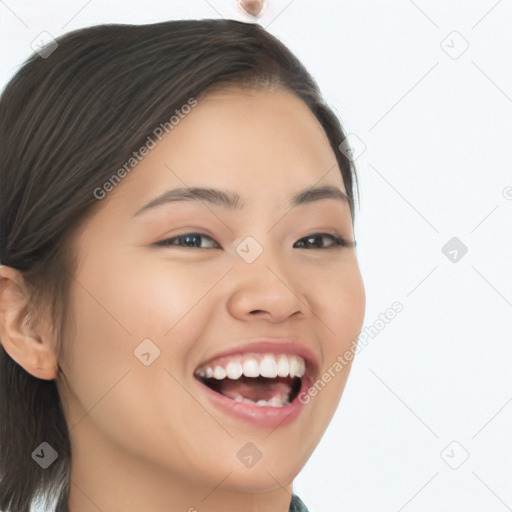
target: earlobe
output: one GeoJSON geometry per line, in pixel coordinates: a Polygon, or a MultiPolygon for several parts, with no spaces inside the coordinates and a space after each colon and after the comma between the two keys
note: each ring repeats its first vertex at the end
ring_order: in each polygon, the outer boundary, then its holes
{"type": "Polygon", "coordinates": [[[29,298],[23,277],[20,272],[13,268],[2,265],[0,269],[0,343],[11,358],[29,373],[38,378],[46,380],[51,380],[57,377],[55,356],[53,350],[53,341],[48,333],[41,330],[37,331],[32,328],[33,320],[30,315],[29,298]]]}

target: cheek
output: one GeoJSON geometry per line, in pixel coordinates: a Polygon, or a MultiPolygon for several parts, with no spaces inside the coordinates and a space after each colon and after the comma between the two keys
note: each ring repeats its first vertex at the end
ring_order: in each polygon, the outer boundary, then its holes
{"type": "Polygon", "coordinates": [[[322,343],[325,356],[332,359],[349,348],[353,340],[357,340],[363,325],[366,300],[364,286],[357,263],[347,265],[337,271],[331,270],[323,274],[318,290],[314,294],[316,301],[316,307],[312,306],[314,312],[323,326],[329,343],[322,343]]]}
{"type": "Polygon", "coordinates": [[[133,365],[133,338],[130,334],[130,327],[119,310],[119,305],[106,287],[98,288],[83,278],[77,277],[78,285],[74,286],[70,296],[73,320],[72,336],[66,339],[67,346],[64,372],[69,383],[85,410],[89,410],[133,365]]]}
{"type": "MultiPolygon", "coordinates": [[[[68,341],[68,349],[63,369],[72,392],[69,423],[77,426],[77,433],[86,428],[87,421],[92,421],[104,434],[133,449],[133,440],[144,437],[147,441],[141,444],[140,450],[151,450],[154,454],[162,453],[162,439],[183,438],[183,423],[175,421],[174,410],[193,418],[198,413],[197,405],[165,370],[169,369],[179,382],[183,382],[183,362],[186,357],[186,344],[175,344],[172,335],[164,337],[161,332],[167,331],[183,314],[179,305],[174,305],[174,299],[179,297],[181,290],[162,280],[153,281],[141,272],[133,272],[124,279],[118,278],[117,270],[106,277],[105,286],[96,288],[100,280],[96,277],[87,281],[84,274],[76,278],[82,285],[73,287],[71,294],[74,324],[73,336],[68,341]],[[152,339],[160,351],[159,355],[149,366],[145,366],[133,352],[144,338],[152,339]],[[115,307],[107,308],[112,303],[115,307]]],[[[179,444],[175,451],[165,454],[172,459],[184,458],[179,444]]]]}
{"type": "Polygon", "coordinates": [[[322,328],[318,330],[322,356],[322,361],[319,376],[314,385],[315,389],[310,397],[310,404],[315,408],[314,441],[311,445],[311,452],[323,434],[335,413],[344,391],[351,369],[357,346],[357,340],[362,328],[365,312],[365,294],[364,285],[357,264],[346,266],[336,272],[332,270],[324,274],[323,279],[318,281],[322,283],[322,293],[317,293],[310,295],[315,297],[318,302],[311,306],[322,328]]]}
{"type": "Polygon", "coordinates": [[[147,263],[137,266],[137,272],[132,272],[123,284],[125,291],[119,298],[120,309],[124,311],[129,323],[133,338],[142,338],[146,337],[160,339],[167,345],[172,339],[179,339],[193,336],[194,327],[190,325],[191,318],[200,313],[204,306],[201,302],[215,285],[221,273],[210,267],[202,266],[198,263],[177,263],[165,261],[153,261],[149,266],[147,263]]]}

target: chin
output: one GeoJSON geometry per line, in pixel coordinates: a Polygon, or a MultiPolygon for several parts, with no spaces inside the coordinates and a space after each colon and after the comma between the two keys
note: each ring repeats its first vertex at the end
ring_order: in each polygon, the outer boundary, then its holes
{"type": "Polygon", "coordinates": [[[279,465],[256,468],[256,466],[249,469],[244,468],[233,471],[221,486],[227,490],[243,493],[262,493],[271,492],[291,484],[302,468],[298,464],[291,468],[289,462],[285,463],[284,462],[279,465]]]}

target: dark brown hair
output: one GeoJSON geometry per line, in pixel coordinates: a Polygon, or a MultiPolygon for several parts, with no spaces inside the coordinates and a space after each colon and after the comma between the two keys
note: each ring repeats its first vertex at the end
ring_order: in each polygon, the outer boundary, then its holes
{"type": "MultiPolygon", "coordinates": [[[[148,25],[100,25],[74,31],[57,38],[58,47],[49,55],[32,54],[5,88],[0,99],[0,263],[20,271],[32,296],[26,314],[36,322],[44,308],[51,316],[60,354],[67,344],[61,343],[68,313],[66,306],[75,263],[72,251],[72,236],[100,202],[94,195],[147,139],[150,134],[191,98],[231,85],[264,89],[273,84],[286,88],[303,100],[324,128],[340,168],[354,224],[353,188],[357,189],[357,178],[351,162],[337,147],[347,138],[336,116],[323,100],[315,82],[295,56],[277,39],[257,24],[220,19],[172,21],[148,25]]],[[[68,430],[56,382],[38,379],[27,372],[11,358],[0,343],[0,509],[4,512],[29,512],[34,499],[42,500],[47,508],[54,501],[56,512],[68,512],[71,453],[68,430]],[[30,455],[43,442],[47,442],[58,454],[58,458],[45,470],[30,455]]]]}

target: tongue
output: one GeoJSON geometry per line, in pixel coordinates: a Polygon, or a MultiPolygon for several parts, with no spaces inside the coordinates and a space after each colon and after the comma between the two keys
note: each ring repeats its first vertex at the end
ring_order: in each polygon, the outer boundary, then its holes
{"type": "Polygon", "coordinates": [[[227,378],[222,380],[217,390],[228,398],[235,399],[237,395],[255,402],[262,400],[270,401],[273,397],[278,397],[284,402],[288,400],[291,392],[291,386],[288,378],[277,378],[273,379],[261,378],[252,378],[233,380],[227,378]]]}

